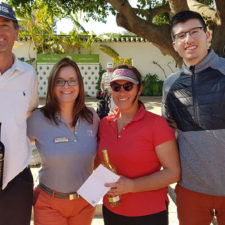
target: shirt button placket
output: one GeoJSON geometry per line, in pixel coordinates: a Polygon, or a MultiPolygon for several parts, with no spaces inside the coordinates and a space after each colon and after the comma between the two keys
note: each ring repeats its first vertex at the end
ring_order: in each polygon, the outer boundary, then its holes
{"type": "Polygon", "coordinates": [[[74,134],[74,141],[76,144],[77,140],[77,131],[75,131],[74,134]]]}
{"type": "Polygon", "coordinates": [[[119,135],[118,134],[118,138],[121,138],[124,131],[125,131],[125,127],[123,128],[122,129],[119,135]]]}

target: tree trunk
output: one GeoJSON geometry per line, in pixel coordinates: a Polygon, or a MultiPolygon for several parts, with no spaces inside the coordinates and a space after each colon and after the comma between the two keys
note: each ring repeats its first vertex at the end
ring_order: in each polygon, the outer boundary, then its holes
{"type": "MultiPolygon", "coordinates": [[[[172,41],[170,33],[170,25],[156,25],[147,19],[149,18],[143,18],[139,17],[136,13],[136,9],[132,8],[128,0],[107,0],[114,8],[118,12],[117,17],[117,24],[140,37],[144,38],[159,48],[163,55],[171,55],[177,63],[180,68],[182,64],[182,60],[178,54],[174,50],[172,45],[172,41]]],[[[176,13],[183,10],[190,10],[197,11],[201,14],[206,18],[207,22],[210,26],[209,26],[213,31],[213,37],[211,45],[212,47],[219,56],[225,57],[225,1],[221,0],[215,0],[217,5],[218,9],[217,11],[204,4],[200,3],[196,0],[167,0],[169,4],[170,10],[169,14],[172,16],[176,13]]]]}
{"type": "Polygon", "coordinates": [[[188,10],[188,8],[187,1],[185,0],[168,0],[168,1],[170,5],[171,11],[170,15],[173,16],[178,12],[186,10],[188,10]]]}
{"type": "Polygon", "coordinates": [[[220,25],[222,26],[218,26],[214,29],[213,34],[211,45],[211,46],[218,55],[222,57],[225,57],[225,25],[220,25]]]}
{"type": "Polygon", "coordinates": [[[117,25],[122,27],[133,33],[135,33],[137,36],[142,37],[146,39],[153,44],[159,48],[163,55],[171,55],[177,63],[180,68],[182,64],[182,60],[180,57],[174,50],[172,45],[172,41],[170,33],[170,26],[168,25],[163,25],[159,26],[154,24],[150,21],[145,20],[136,15],[135,10],[130,5],[127,0],[108,0],[112,5],[118,12],[116,19],[117,23],[117,25]]]}

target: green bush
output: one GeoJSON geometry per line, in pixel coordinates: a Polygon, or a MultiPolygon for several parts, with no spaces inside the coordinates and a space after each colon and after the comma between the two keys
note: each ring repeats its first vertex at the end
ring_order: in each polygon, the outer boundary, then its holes
{"type": "Polygon", "coordinates": [[[35,66],[36,60],[35,58],[31,58],[27,60],[26,61],[24,57],[20,57],[22,58],[17,58],[22,61],[30,64],[34,66],[35,66]]]}
{"type": "Polygon", "coordinates": [[[132,58],[123,58],[119,57],[117,58],[113,58],[113,62],[114,68],[120,65],[128,65],[132,66],[132,58]]]}
{"type": "Polygon", "coordinates": [[[161,96],[162,94],[163,81],[158,78],[158,75],[154,74],[147,73],[143,80],[143,85],[144,87],[142,92],[142,96],[161,96]]]}
{"type": "Polygon", "coordinates": [[[107,71],[103,69],[101,64],[100,63],[99,70],[99,75],[98,80],[96,84],[96,90],[97,90],[101,91],[101,87],[100,86],[103,73],[104,73],[107,71]]]}

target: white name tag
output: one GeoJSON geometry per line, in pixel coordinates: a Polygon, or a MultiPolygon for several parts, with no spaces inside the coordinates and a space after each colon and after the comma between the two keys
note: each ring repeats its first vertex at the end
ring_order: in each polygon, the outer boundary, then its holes
{"type": "Polygon", "coordinates": [[[62,143],[69,142],[69,138],[67,137],[58,137],[60,138],[55,138],[55,143],[62,143]]]}

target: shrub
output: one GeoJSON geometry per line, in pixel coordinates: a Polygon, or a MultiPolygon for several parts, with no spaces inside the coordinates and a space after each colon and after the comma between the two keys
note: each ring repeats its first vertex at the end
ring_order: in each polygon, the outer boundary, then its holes
{"type": "Polygon", "coordinates": [[[99,70],[99,75],[98,80],[96,84],[96,90],[97,90],[101,91],[101,87],[100,86],[103,73],[104,73],[107,71],[103,69],[101,64],[100,63],[99,70]]]}
{"type": "Polygon", "coordinates": [[[158,78],[158,75],[154,74],[147,73],[143,80],[143,85],[144,87],[142,92],[142,96],[161,96],[162,94],[163,81],[158,78]]]}
{"type": "Polygon", "coordinates": [[[123,58],[117,57],[119,58],[113,58],[113,60],[114,68],[120,65],[125,65],[123,64],[128,65],[132,66],[132,58],[123,58]]]}

